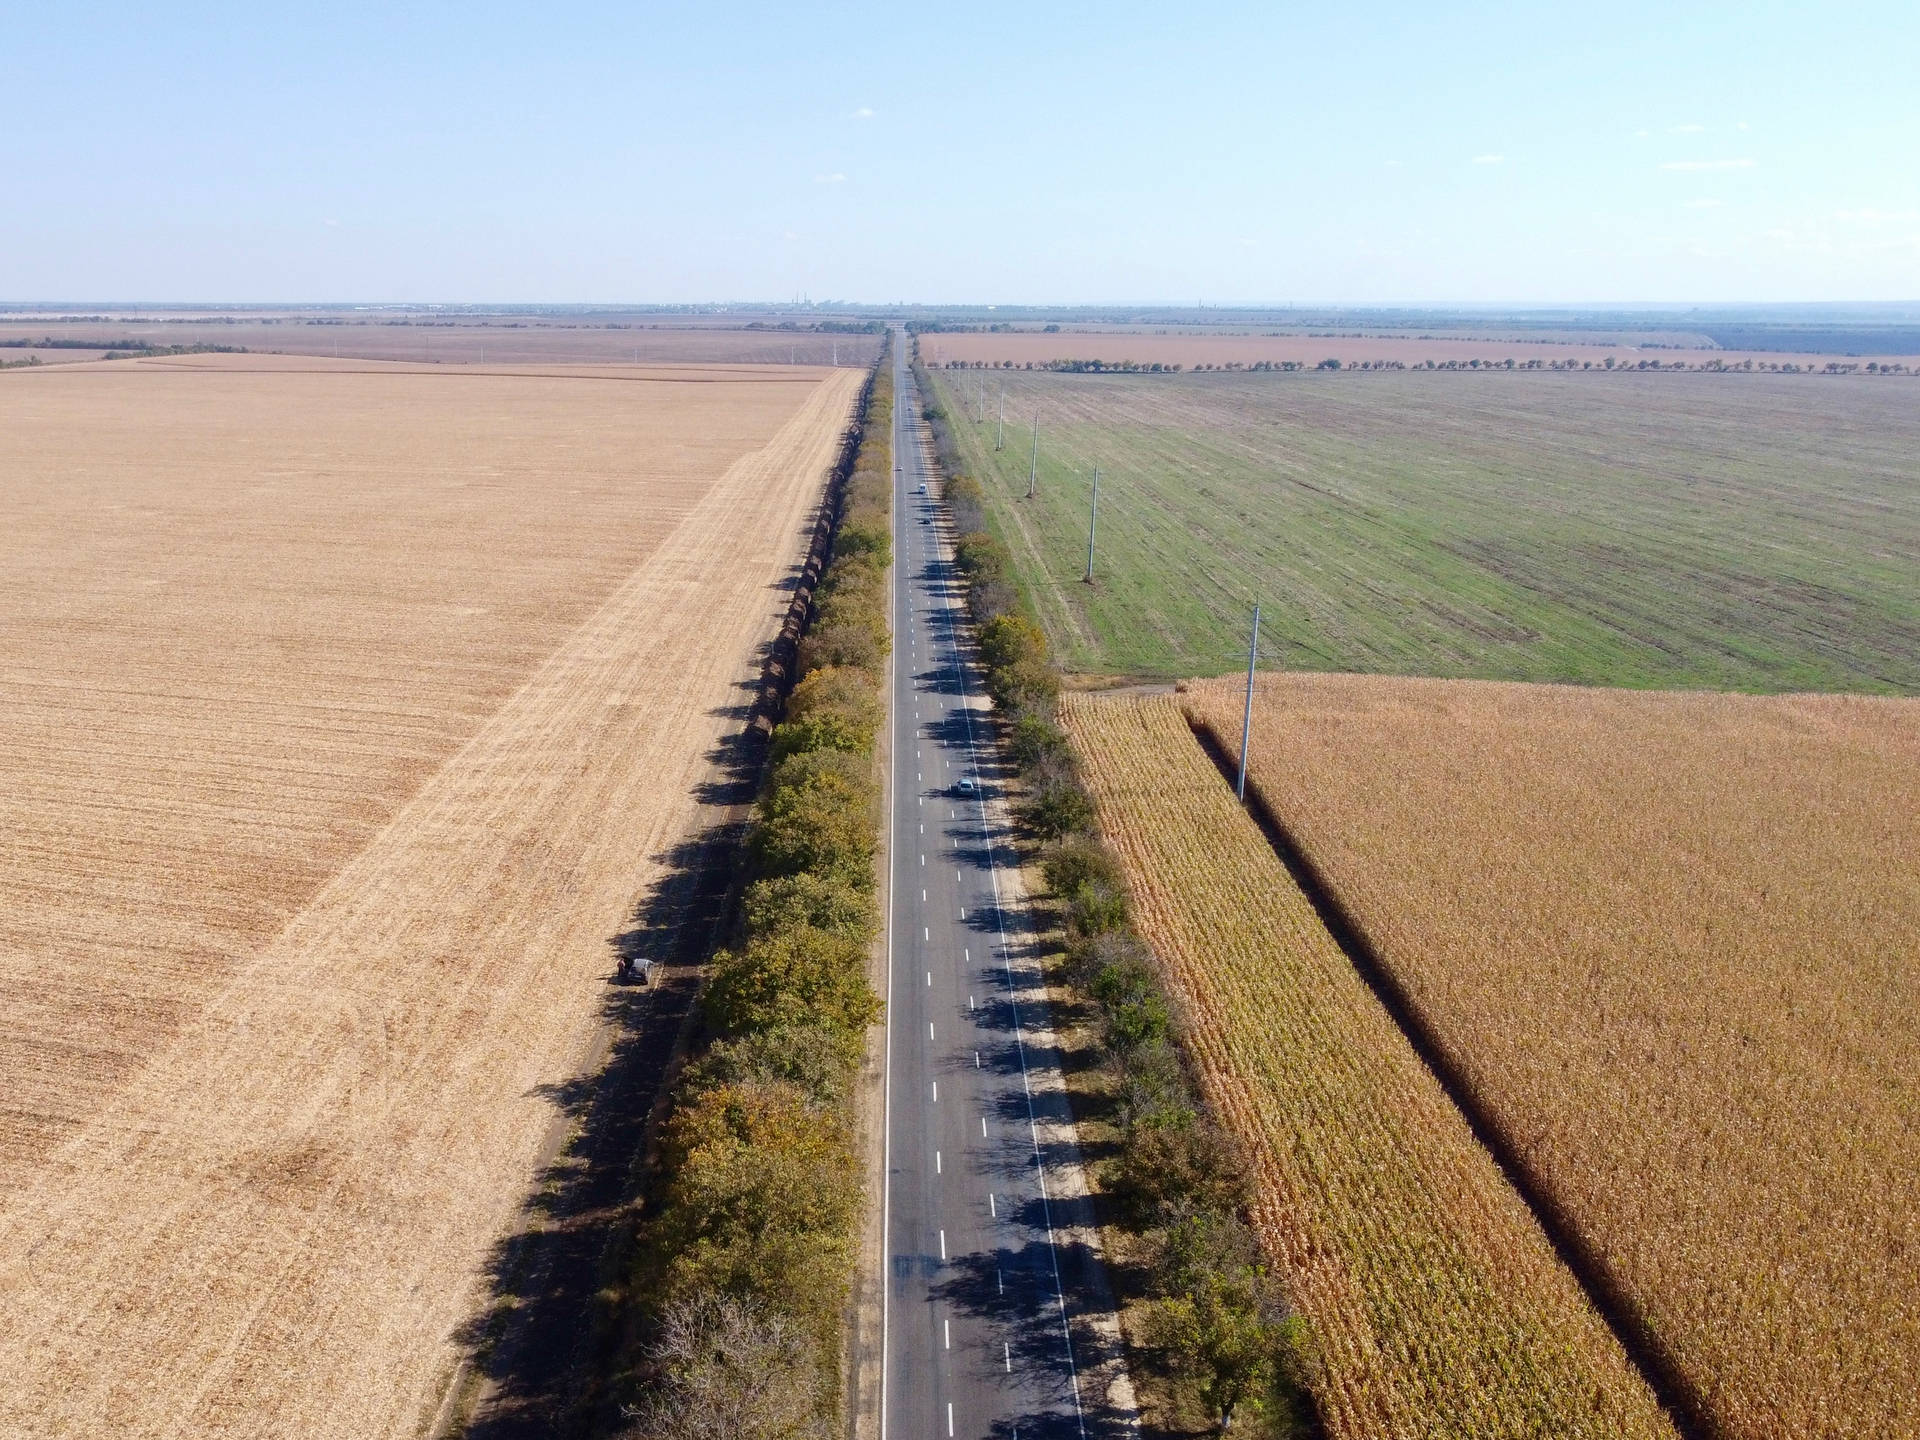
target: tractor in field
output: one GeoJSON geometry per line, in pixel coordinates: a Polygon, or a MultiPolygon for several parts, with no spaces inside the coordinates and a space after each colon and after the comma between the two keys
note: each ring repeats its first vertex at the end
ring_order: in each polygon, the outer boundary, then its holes
{"type": "Polygon", "coordinates": [[[637,983],[643,986],[650,985],[651,970],[655,964],[652,960],[623,954],[618,959],[615,980],[621,985],[637,983]]]}

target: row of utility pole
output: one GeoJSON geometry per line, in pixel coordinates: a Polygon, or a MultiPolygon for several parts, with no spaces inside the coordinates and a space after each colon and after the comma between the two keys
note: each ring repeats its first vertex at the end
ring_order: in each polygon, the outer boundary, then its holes
{"type": "MultiPolygon", "coordinates": [[[[1243,716],[1243,730],[1235,789],[1237,800],[1244,802],[1246,785],[1261,612],[1257,601],[1253,609],[1243,716]]],[[[1093,584],[1097,532],[1100,468],[1097,463],[1093,468],[1086,564],[1082,583],[1093,584]]],[[[1031,500],[1037,496],[1037,463],[1039,414],[1036,410],[1032,424],[1028,488],[1025,498],[1031,500]]],[[[1003,384],[1000,388],[995,443],[995,451],[1004,450],[1005,410],[1006,392],[1003,384]]],[[[985,375],[979,377],[977,397],[978,422],[984,424],[986,419],[985,375]]]]}

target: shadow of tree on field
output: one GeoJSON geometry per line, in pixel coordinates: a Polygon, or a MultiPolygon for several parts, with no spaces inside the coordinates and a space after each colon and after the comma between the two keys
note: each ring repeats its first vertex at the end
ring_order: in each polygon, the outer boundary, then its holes
{"type": "Polygon", "coordinates": [[[736,682],[734,700],[707,713],[725,724],[723,739],[705,755],[710,770],[692,793],[703,814],[691,833],[656,859],[660,871],[624,929],[607,939],[607,989],[600,1002],[601,1049],[580,1075],[533,1092],[552,1105],[561,1142],[534,1179],[514,1233],[495,1244],[484,1267],[487,1301],[456,1335],[480,1384],[467,1419],[453,1431],[465,1440],[546,1440],[597,1433],[612,1411],[611,1387],[628,1319],[622,1301],[644,1195],[647,1149],[664,1108],[674,1066],[695,1026],[703,963],[720,939],[737,880],[744,836],[819,560],[812,554],[772,588],[792,595],[787,624],[754,658],[756,674],[736,682]],[[650,962],[650,982],[620,982],[618,966],[621,959],[650,962]]]}
{"type": "Polygon", "coordinates": [[[472,1350],[472,1367],[488,1384],[478,1411],[461,1433],[473,1440],[502,1440],[584,1433],[618,1337],[619,1314],[608,1298],[638,1216],[636,1167],[644,1153],[650,1122],[699,989],[700,969],[724,906],[741,823],[713,825],[662,855],[662,872],[628,928],[609,939],[609,985],[599,1010],[605,1033],[603,1055],[589,1072],[536,1091],[554,1106],[556,1122],[569,1130],[563,1143],[537,1176],[516,1232],[496,1244],[485,1269],[490,1303],[458,1337],[472,1350]],[[616,983],[613,963],[619,956],[653,962],[651,983],[616,983]]]}

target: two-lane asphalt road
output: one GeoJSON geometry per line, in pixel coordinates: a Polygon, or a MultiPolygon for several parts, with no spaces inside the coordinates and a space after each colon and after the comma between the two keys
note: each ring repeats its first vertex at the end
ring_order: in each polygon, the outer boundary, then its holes
{"type": "Polygon", "coordinates": [[[1008,948],[999,867],[1011,854],[995,826],[991,792],[999,767],[968,698],[975,689],[963,604],[945,530],[918,437],[918,401],[897,333],[894,418],[896,571],[887,1012],[884,1346],[881,1408],[883,1440],[930,1440],[934,1437],[1082,1437],[1110,1432],[1112,1420],[1084,1382],[1076,1349],[1074,1273],[1091,1263],[1084,1254],[1064,1255],[1043,1136],[1065,1123],[1057,1083],[1036,1098],[1036,1066],[1057,1066],[1052,1048],[1030,1043],[1038,984],[1029,958],[1008,948]]]}

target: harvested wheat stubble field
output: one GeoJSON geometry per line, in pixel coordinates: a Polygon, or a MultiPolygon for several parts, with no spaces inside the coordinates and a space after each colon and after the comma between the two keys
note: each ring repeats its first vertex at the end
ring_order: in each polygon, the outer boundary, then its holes
{"type": "Polygon", "coordinates": [[[966,374],[934,374],[967,468],[983,480],[990,513],[1062,661],[1077,670],[1167,676],[1221,673],[1242,664],[1250,606],[1266,600],[1262,651],[1276,667],[1662,687],[1920,693],[1920,409],[1910,382],[1780,377],[1384,374],[1143,377],[1023,373],[1007,378],[1008,446],[994,453],[992,426],[967,422],[966,374]],[[1096,585],[1080,584],[1085,564],[1090,471],[1103,466],[1096,585]],[[1038,500],[1026,502],[1029,417],[1041,412],[1038,500]]]}
{"type": "Polygon", "coordinates": [[[1347,960],[1251,818],[1239,807],[1194,739],[1174,696],[1065,696],[1061,714],[1100,807],[1101,829],[1123,859],[1142,931],[1160,961],[1210,1104],[1246,1140],[1256,1173],[1256,1224],[1307,1327],[1318,1370],[1311,1383],[1332,1440],[1422,1436],[1672,1436],[1672,1425],[1537,1223],[1389,1015],[1347,960]]]}
{"type": "MultiPolygon", "coordinates": [[[[96,340],[104,347],[142,342],[156,347],[206,345],[237,347],[256,352],[444,364],[634,363],[639,364],[734,364],[871,365],[879,352],[878,336],[670,324],[634,319],[616,322],[531,316],[415,318],[403,322],[372,320],[352,311],[318,317],[305,314],[264,315],[246,312],[218,319],[145,312],[108,320],[0,319],[0,340],[96,340]]],[[[0,358],[23,358],[24,353],[0,348],[0,358]]]]}
{"type": "Polygon", "coordinates": [[[450,1336],[480,1300],[480,1263],[521,1202],[554,1112],[541,1090],[568,1077],[589,1041],[614,935],[680,830],[762,640],[772,635],[860,377],[858,372],[659,370],[463,375],[394,366],[211,356],[9,373],[0,388],[0,756],[6,796],[0,864],[0,1432],[31,1436],[413,1435],[458,1358],[450,1336]]]}
{"type": "MultiPolygon", "coordinates": [[[[1748,697],[1294,674],[1261,678],[1252,749],[1252,784],[1349,911],[1523,1169],[1639,1310],[1721,1433],[1742,1437],[1920,1436],[1920,841],[1920,701],[1833,696],[1748,697]]],[[[1243,692],[1222,681],[1193,683],[1183,700],[1199,722],[1237,749],[1243,692]]]]}

